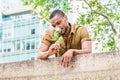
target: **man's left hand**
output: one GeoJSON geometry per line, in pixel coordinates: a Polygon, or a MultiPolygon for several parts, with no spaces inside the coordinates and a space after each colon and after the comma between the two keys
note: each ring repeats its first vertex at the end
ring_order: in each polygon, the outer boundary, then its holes
{"type": "Polygon", "coordinates": [[[71,60],[73,56],[73,49],[70,49],[64,53],[61,58],[60,64],[64,67],[68,67],[70,64],[71,60]]]}

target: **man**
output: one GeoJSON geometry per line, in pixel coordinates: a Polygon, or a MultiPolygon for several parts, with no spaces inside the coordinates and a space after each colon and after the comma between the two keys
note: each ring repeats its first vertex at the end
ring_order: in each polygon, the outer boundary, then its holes
{"type": "Polygon", "coordinates": [[[54,54],[56,55],[58,50],[59,50],[59,54],[61,57],[61,58],[60,62],[62,66],[67,67],[68,67],[70,63],[73,56],[76,55],[91,53],[91,48],[92,50],[91,43],[91,38],[90,40],[89,35],[86,28],[84,27],[76,27],[72,25],[68,22],[68,19],[66,15],[60,10],[54,10],[50,15],[50,22],[53,27],[53,29],[47,30],[41,42],[41,44],[39,48],[39,53],[37,57],[39,59],[45,59],[54,54]],[[64,42],[61,44],[60,43],[56,41],[57,42],[53,42],[52,39],[55,29],[55,28],[59,28],[61,29],[61,33],[60,34],[63,38],[64,42]]]}

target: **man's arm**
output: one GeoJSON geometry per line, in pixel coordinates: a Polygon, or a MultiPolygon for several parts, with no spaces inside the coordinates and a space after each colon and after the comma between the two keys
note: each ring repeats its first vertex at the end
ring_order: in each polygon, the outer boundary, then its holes
{"type": "Polygon", "coordinates": [[[82,49],[78,50],[80,49],[71,49],[73,50],[73,54],[76,55],[82,54],[91,53],[92,51],[92,42],[90,41],[86,41],[82,42],[82,49]]]}
{"type": "Polygon", "coordinates": [[[62,66],[67,67],[68,67],[70,63],[73,56],[74,55],[85,54],[93,52],[92,51],[92,45],[91,41],[86,41],[82,42],[82,49],[70,49],[64,53],[62,57],[61,56],[61,61],[60,62],[62,66]]]}
{"type": "Polygon", "coordinates": [[[47,45],[43,43],[41,45],[39,48],[39,53],[37,57],[39,59],[45,59],[49,57],[51,55],[56,54],[58,49],[60,46],[61,45],[57,42],[56,42],[50,46],[47,45]]]}
{"type": "Polygon", "coordinates": [[[37,58],[40,59],[44,59],[49,57],[48,51],[49,47],[50,46],[43,44],[45,43],[41,43],[40,47],[39,48],[37,58]]]}
{"type": "Polygon", "coordinates": [[[78,29],[81,29],[81,31],[79,31],[81,35],[81,39],[82,37],[81,42],[81,49],[73,49],[74,56],[75,55],[82,54],[91,53],[92,51],[92,43],[90,38],[89,35],[88,31],[86,27],[82,27],[78,29]]]}

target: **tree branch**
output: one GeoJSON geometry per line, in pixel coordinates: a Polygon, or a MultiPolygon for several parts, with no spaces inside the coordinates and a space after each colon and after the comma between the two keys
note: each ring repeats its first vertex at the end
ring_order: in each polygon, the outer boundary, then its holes
{"type": "Polygon", "coordinates": [[[104,14],[96,10],[93,10],[90,4],[85,0],[84,1],[89,7],[91,11],[92,12],[100,15],[107,19],[112,28],[114,35],[118,34],[117,33],[115,29],[114,30],[114,25],[113,24],[107,15],[104,14]]]}
{"type": "Polygon", "coordinates": [[[120,5],[120,1],[118,0],[114,0],[116,1],[118,5],[120,5]]]}

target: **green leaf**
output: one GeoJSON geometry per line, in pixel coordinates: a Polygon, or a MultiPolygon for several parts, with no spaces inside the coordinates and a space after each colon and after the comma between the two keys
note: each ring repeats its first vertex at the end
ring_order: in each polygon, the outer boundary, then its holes
{"type": "Polygon", "coordinates": [[[58,41],[61,45],[63,42],[64,41],[62,36],[60,36],[58,40],[58,41]]]}

